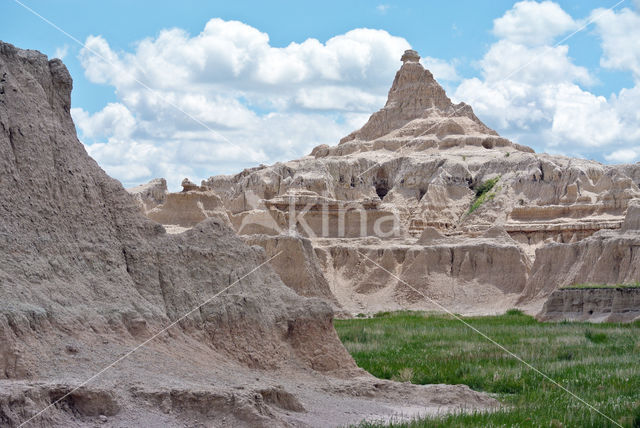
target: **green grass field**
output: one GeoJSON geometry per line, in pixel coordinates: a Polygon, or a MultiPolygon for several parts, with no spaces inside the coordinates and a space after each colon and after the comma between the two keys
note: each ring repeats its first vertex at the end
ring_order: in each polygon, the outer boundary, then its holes
{"type": "Polygon", "coordinates": [[[627,289],[640,288],[640,281],[635,283],[619,284],[594,284],[590,283],[584,284],[577,284],[560,287],[560,289],[621,289],[627,289]]]}
{"type": "MultiPolygon", "coordinates": [[[[475,390],[489,393],[506,405],[505,409],[491,413],[458,414],[442,418],[421,420],[392,426],[431,427],[469,426],[480,427],[598,427],[617,426],[505,353],[460,322],[449,316],[408,312],[380,313],[372,318],[334,321],[338,334],[358,365],[378,377],[421,384],[437,383],[466,384],[475,390]]],[[[570,390],[624,427],[640,427],[640,324],[539,323],[533,318],[511,309],[506,315],[486,317],[466,317],[466,321],[570,390]]]]}

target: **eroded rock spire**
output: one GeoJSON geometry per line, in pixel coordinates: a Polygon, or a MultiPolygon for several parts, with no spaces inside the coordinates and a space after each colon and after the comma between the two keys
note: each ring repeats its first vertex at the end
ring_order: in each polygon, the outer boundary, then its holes
{"type": "Polygon", "coordinates": [[[456,133],[465,134],[480,134],[497,135],[497,133],[486,126],[477,118],[470,107],[464,103],[453,104],[443,88],[438,83],[431,72],[422,66],[419,54],[414,50],[406,50],[400,60],[404,63],[396,74],[385,105],[382,109],[372,115],[367,123],[359,130],[342,139],[341,143],[356,139],[364,141],[373,140],[403,127],[408,123],[416,119],[427,119],[422,125],[409,133],[416,135],[438,134],[441,130],[434,121],[445,122],[450,118],[467,118],[469,121],[461,121],[455,127],[456,133]]]}

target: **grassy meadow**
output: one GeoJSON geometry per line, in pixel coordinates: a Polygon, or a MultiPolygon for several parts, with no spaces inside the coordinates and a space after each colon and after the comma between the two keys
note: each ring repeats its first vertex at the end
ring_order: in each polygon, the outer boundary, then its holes
{"type": "MultiPolygon", "coordinates": [[[[339,336],[359,366],[380,378],[423,384],[438,383],[469,385],[474,390],[487,392],[505,404],[505,408],[493,413],[460,414],[391,425],[406,427],[598,427],[617,426],[575,399],[552,383],[511,357],[451,316],[413,312],[379,313],[375,317],[333,321],[339,336]]],[[[467,322],[516,354],[589,403],[624,427],[640,427],[640,323],[625,324],[541,323],[517,310],[510,310],[505,315],[484,317],[464,317],[467,322]]],[[[366,427],[378,425],[362,424],[366,427]]]]}
{"type": "Polygon", "coordinates": [[[560,287],[560,289],[629,289],[640,288],[640,282],[634,282],[636,283],[618,284],[595,284],[591,283],[581,284],[577,284],[560,287]]]}

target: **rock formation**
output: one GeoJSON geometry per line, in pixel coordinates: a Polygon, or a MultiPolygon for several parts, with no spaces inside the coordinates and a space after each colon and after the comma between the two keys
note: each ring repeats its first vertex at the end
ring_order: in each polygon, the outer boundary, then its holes
{"type": "Polygon", "coordinates": [[[128,189],[129,193],[133,195],[143,213],[146,213],[159,205],[164,203],[168,192],[167,187],[166,180],[162,178],[154,179],[147,183],[128,189]]]}
{"type": "MultiPolygon", "coordinates": [[[[360,129],[343,138],[337,146],[321,145],[301,159],[248,169],[234,176],[214,176],[200,184],[220,196],[235,231],[251,240],[251,235],[301,235],[310,239],[332,293],[342,307],[352,313],[404,308],[434,309],[426,299],[417,297],[383,269],[408,281],[431,298],[460,313],[495,313],[517,305],[534,314],[557,286],[592,277],[608,281],[640,280],[640,272],[631,265],[617,267],[619,263],[637,259],[637,253],[620,254],[623,248],[631,249],[629,230],[638,222],[626,214],[631,203],[640,199],[640,165],[608,166],[594,161],[541,154],[499,136],[479,120],[467,104],[453,104],[429,71],[423,68],[415,51],[406,51],[389,93],[387,103],[360,129]]],[[[290,273],[279,272],[286,278],[295,277],[296,266],[292,264],[290,273]]]]}
{"type": "Polygon", "coordinates": [[[626,284],[638,282],[640,278],[640,222],[640,206],[636,200],[629,206],[621,230],[602,230],[583,240],[572,243],[554,243],[539,249],[536,254],[536,259],[531,272],[527,286],[523,293],[522,301],[544,298],[548,296],[558,287],[576,284],[604,284],[609,285],[626,284]]]}
{"type": "MultiPolygon", "coordinates": [[[[88,155],[76,137],[70,111],[71,78],[62,62],[0,42],[0,305],[0,424],[13,427],[32,418],[37,426],[87,426],[110,420],[112,426],[180,426],[201,424],[223,426],[335,425],[353,423],[368,416],[387,416],[407,406],[418,412],[464,407],[481,408],[495,404],[492,399],[463,387],[437,386],[416,387],[377,380],[358,370],[331,327],[332,309],[324,299],[302,297],[284,285],[267,264],[264,249],[246,245],[220,218],[209,218],[222,202],[199,188],[186,188],[182,199],[163,194],[164,181],[138,190],[132,198],[117,181],[108,177],[88,155]],[[141,208],[189,226],[203,220],[182,234],[168,235],[162,226],[139,213],[141,208]],[[200,208],[204,216],[166,215],[166,209],[185,206],[200,208]]],[[[318,273],[309,266],[310,279],[318,273]]]]}
{"type": "Polygon", "coordinates": [[[462,103],[455,106],[447,96],[444,90],[435,80],[432,74],[419,63],[420,57],[416,51],[408,50],[401,58],[403,65],[396,75],[389,93],[386,105],[379,111],[373,114],[367,123],[359,130],[342,139],[339,144],[344,144],[350,141],[372,141],[384,136],[397,137],[407,140],[431,134],[441,137],[452,135],[464,136],[469,135],[483,136],[493,143],[501,142],[507,144],[506,140],[497,138],[497,133],[484,125],[474,114],[470,106],[462,103]]]}
{"type": "Polygon", "coordinates": [[[640,320],[640,287],[634,288],[588,287],[590,288],[567,288],[554,290],[545,303],[538,317],[541,321],[562,321],[566,320],[600,322],[629,322],[640,320]]]}

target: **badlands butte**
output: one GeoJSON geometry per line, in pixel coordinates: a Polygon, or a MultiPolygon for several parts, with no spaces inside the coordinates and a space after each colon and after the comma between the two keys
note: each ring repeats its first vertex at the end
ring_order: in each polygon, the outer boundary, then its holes
{"type": "Polygon", "coordinates": [[[465,103],[453,104],[431,73],[420,64],[418,53],[410,50],[405,52],[383,108],[372,115],[363,127],[345,137],[335,146],[320,145],[302,159],[251,168],[231,176],[214,176],[197,185],[185,178],[182,192],[169,193],[163,178],[129,190],[144,213],[172,233],[184,232],[210,217],[233,228],[249,245],[262,247],[268,257],[279,255],[269,262],[282,281],[299,295],[326,299],[341,317],[402,309],[450,311],[463,314],[496,314],[515,307],[545,319],[579,319],[597,321],[629,321],[640,318],[640,289],[601,288],[585,290],[562,290],[575,284],[627,284],[640,282],[640,165],[605,165],[594,161],[537,153],[530,148],[511,142],[486,126],[465,103]]]}

